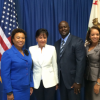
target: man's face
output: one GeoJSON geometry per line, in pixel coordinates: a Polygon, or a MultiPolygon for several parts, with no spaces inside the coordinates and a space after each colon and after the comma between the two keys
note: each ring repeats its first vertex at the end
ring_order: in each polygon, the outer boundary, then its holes
{"type": "Polygon", "coordinates": [[[69,26],[67,22],[63,21],[61,23],[60,21],[59,28],[59,33],[61,34],[62,38],[65,38],[69,33],[69,26]]]}

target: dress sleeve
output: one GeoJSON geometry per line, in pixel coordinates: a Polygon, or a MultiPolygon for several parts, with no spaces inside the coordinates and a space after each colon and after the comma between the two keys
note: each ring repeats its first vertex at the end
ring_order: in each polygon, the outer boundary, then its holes
{"type": "Polygon", "coordinates": [[[12,92],[11,79],[10,75],[11,67],[11,58],[5,51],[1,59],[1,74],[3,86],[6,93],[12,92]]]}

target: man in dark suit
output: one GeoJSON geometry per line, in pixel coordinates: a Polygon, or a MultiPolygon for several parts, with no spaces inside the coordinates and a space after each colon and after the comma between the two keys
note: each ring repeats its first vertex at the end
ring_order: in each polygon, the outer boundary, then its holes
{"type": "Polygon", "coordinates": [[[61,21],[59,24],[59,31],[61,35],[62,38],[55,43],[55,47],[57,52],[57,57],[58,69],[59,81],[59,85],[61,97],[61,100],[80,100],[80,93],[81,85],[83,81],[83,77],[85,66],[85,55],[86,57],[85,51],[84,44],[82,39],[72,35],[69,31],[70,28],[69,27],[68,23],[65,21],[61,21]]]}

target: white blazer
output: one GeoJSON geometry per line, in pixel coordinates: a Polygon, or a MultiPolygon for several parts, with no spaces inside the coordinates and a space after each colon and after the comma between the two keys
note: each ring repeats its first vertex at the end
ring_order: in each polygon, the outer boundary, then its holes
{"type": "Polygon", "coordinates": [[[45,48],[45,55],[44,53],[41,65],[39,61],[39,55],[40,57],[38,50],[38,45],[33,46],[29,47],[29,51],[30,51],[33,62],[33,74],[34,88],[37,89],[38,89],[40,85],[41,79],[42,77],[43,84],[45,88],[53,87],[54,86],[58,84],[58,73],[57,62],[56,51],[54,46],[48,45],[46,43],[45,48]]]}

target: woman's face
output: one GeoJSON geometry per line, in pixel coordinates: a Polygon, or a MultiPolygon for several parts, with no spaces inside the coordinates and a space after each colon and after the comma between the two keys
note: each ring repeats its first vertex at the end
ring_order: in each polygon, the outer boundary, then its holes
{"type": "Polygon", "coordinates": [[[100,35],[98,30],[96,29],[92,29],[90,35],[90,37],[89,37],[92,43],[98,43],[99,39],[100,39],[100,35]]]}
{"type": "Polygon", "coordinates": [[[36,38],[36,42],[37,41],[40,48],[43,48],[47,42],[47,37],[46,33],[42,33],[36,38]]]}
{"type": "Polygon", "coordinates": [[[25,37],[24,33],[21,33],[19,32],[15,34],[13,40],[14,46],[17,48],[22,48],[24,46],[25,42],[25,37]]]}

